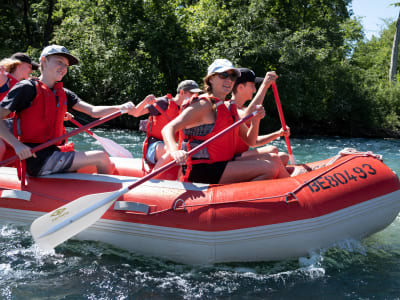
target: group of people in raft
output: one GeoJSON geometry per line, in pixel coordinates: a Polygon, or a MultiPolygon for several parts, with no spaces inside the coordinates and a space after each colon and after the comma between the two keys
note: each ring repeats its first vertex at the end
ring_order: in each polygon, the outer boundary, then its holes
{"type": "Polygon", "coordinates": [[[73,109],[95,118],[100,118],[121,110],[135,117],[150,114],[146,125],[147,137],[144,143],[143,157],[147,164],[158,168],[173,159],[181,166],[181,180],[204,183],[228,183],[290,177],[286,167],[289,158],[287,154],[278,151],[277,147],[265,145],[278,137],[290,135],[290,131],[281,129],[268,135],[258,136],[260,120],[266,115],[262,105],[267,90],[278,77],[275,72],[267,72],[264,78],[256,77],[252,70],[245,68],[236,68],[228,59],[217,59],[209,66],[202,91],[194,80],[184,80],[178,84],[176,97],[169,95],[158,98],[151,94],[137,105],[131,102],[110,106],[94,106],[82,100],[73,92],[63,87],[62,80],[70,66],[79,64],[79,60],[63,46],[51,45],[44,48],[40,56],[40,63],[35,63],[26,53],[17,53],[0,61],[0,119],[0,161],[15,154],[24,162],[27,174],[31,176],[40,176],[55,173],[72,172],[89,165],[96,166],[98,173],[111,174],[114,166],[105,151],[74,151],[61,144],[53,145],[32,154],[32,148],[54,138],[62,136],[65,132],[64,121],[74,116],[67,112],[73,109]],[[255,117],[219,138],[199,152],[189,158],[188,151],[250,113],[257,110],[255,117]],[[31,78],[30,74],[39,68],[41,74],[39,78],[31,78]],[[251,103],[246,108],[244,104],[250,99],[251,103]],[[261,83],[257,92],[255,83],[261,83]],[[231,92],[231,99],[226,99],[231,92]]]}

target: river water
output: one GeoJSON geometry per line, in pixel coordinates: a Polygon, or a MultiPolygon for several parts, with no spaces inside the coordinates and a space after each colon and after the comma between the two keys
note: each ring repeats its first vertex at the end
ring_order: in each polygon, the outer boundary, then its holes
{"type": "MultiPolygon", "coordinates": [[[[71,240],[57,247],[55,251],[43,251],[34,246],[28,227],[15,224],[0,225],[0,299],[262,299],[400,299],[400,216],[388,228],[362,241],[347,240],[329,249],[322,249],[307,256],[288,261],[248,263],[238,263],[196,266],[185,265],[142,256],[124,251],[102,243],[71,240]]],[[[383,155],[384,162],[398,174],[400,173],[400,141],[379,139],[352,139],[315,137],[304,139],[291,139],[292,147],[297,162],[301,163],[323,159],[337,154],[341,149],[350,147],[362,151],[370,151],[383,155]]],[[[110,138],[131,151],[135,157],[139,157],[143,135],[130,131],[114,131],[94,130],[96,134],[110,138]]],[[[72,138],[78,150],[97,149],[102,148],[91,138],[85,134],[72,138]]],[[[281,149],[285,149],[284,140],[273,142],[281,149]]]]}

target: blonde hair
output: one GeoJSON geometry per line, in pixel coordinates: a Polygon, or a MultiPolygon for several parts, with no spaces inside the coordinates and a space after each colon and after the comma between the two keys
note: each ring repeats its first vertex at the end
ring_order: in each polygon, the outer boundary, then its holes
{"type": "Polygon", "coordinates": [[[0,61],[0,67],[5,68],[3,69],[9,73],[13,73],[16,70],[17,66],[21,64],[21,61],[9,58],[5,58],[0,61]]]}

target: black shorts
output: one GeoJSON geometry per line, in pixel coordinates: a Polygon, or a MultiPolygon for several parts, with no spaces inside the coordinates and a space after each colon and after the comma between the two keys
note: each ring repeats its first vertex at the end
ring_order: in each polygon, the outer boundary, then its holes
{"type": "MultiPolygon", "coordinates": [[[[222,162],[217,162],[210,164],[205,163],[192,165],[192,169],[189,175],[188,181],[192,182],[203,183],[215,184],[219,183],[223,173],[229,161],[220,161],[222,162]]],[[[182,169],[184,174],[186,170],[185,165],[182,169]]]]}

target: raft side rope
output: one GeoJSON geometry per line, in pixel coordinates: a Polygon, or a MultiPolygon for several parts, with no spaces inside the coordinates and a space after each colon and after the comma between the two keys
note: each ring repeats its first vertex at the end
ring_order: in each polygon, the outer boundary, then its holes
{"type": "MultiPolygon", "coordinates": [[[[354,159],[364,157],[372,157],[381,161],[382,161],[382,155],[376,154],[370,151],[366,152],[360,152],[355,149],[351,148],[345,148],[338,153],[333,159],[329,161],[326,165],[320,166],[320,168],[325,167],[331,165],[339,159],[346,156],[351,155],[352,156],[334,166],[331,167],[323,172],[318,174],[309,180],[303,183],[292,191],[284,194],[266,197],[262,197],[249,199],[238,200],[223,202],[206,203],[198,204],[186,204],[184,200],[180,199],[180,198],[174,201],[172,207],[165,209],[148,213],[147,215],[153,215],[163,213],[169,211],[178,211],[187,212],[187,208],[199,207],[212,206],[232,204],[257,201],[262,200],[268,200],[277,198],[284,199],[283,201],[277,201],[279,202],[283,202],[287,204],[294,202],[299,202],[296,193],[318,178],[346,163],[354,159]]],[[[138,214],[142,215],[144,213],[129,211],[130,214],[138,214]]]]}

